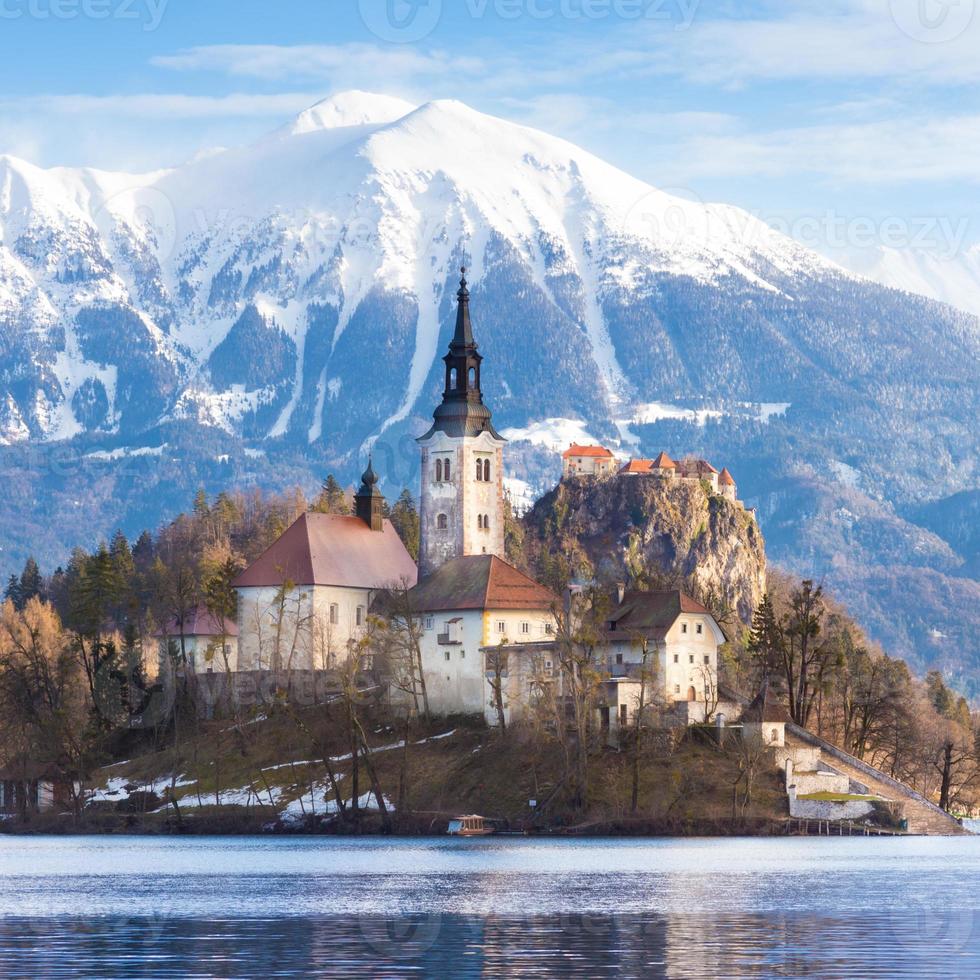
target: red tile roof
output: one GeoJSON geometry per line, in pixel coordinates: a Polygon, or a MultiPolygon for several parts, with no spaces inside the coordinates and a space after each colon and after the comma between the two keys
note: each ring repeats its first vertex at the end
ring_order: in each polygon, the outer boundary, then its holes
{"type": "Polygon", "coordinates": [[[373,589],[417,583],[417,568],[390,521],[384,521],[382,531],[374,531],[358,517],[309,513],[299,518],[271,547],[245,570],[233,583],[236,588],[281,586],[287,580],[298,586],[319,585],[373,589]]]}
{"type": "Polygon", "coordinates": [[[232,637],[238,636],[238,628],[235,622],[227,618],[222,622],[222,618],[209,610],[205,604],[201,603],[185,616],[182,632],[176,617],[172,618],[156,636],[161,637],[173,637],[182,635],[186,637],[200,636],[209,637],[225,636],[232,637]]]}
{"type": "Polygon", "coordinates": [[[613,452],[602,446],[584,446],[576,444],[572,444],[563,454],[563,458],[568,459],[574,457],[613,458],[613,452]]]}
{"type": "Polygon", "coordinates": [[[625,593],[622,601],[610,616],[607,636],[613,637],[617,634],[630,633],[645,635],[662,640],[681,614],[698,614],[711,616],[710,611],[692,598],[679,590],[657,591],[646,591],[632,590],[625,593]]]}
{"type": "Polygon", "coordinates": [[[678,465],[679,471],[684,475],[694,474],[700,476],[717,474],[718,472],[711,464],[704,460],[691,458],[681,461],[678,465]]]}
{"type": "Polygon", "coordinates": [[[487,555],[476,555],[452,559],[422,581],[410,593],[411,607],[420,612],[434,612],[472,610],[549,610],[560,602],[552,592],[497,556],[487,555]]]}
{"type": "Polygon", "coordinates": [[[672,460],[666,452],[661,452],[653,463],[653,467],[665,469],[676,469],[677,464],[672,460]]]}
{"type": "Polygon", "coordinates": [[[650,473],[654,462],[647,459],[632,459],[621,468],[619,472],[624,474],[633,473],[650,473]]]}
{"type": "Polygon", "coordinates": [[[735,486],[735,482],[732,476],[726,466],[722,471],[719,477],[719,484],[726,486],[735,486]]]}

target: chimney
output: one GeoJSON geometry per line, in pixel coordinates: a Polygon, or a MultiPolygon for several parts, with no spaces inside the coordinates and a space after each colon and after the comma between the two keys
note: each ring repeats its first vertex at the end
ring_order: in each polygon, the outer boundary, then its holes
{"type": "Polygon", "coordinates": [[[616,585],[617,604],[622,605],[625,597],[626,587],[625,583],[619,581],[616,585]]]}

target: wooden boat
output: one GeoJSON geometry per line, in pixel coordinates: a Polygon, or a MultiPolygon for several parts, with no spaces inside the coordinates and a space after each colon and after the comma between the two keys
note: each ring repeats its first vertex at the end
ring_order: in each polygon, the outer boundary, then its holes
{"type": "Polygon", "coordinates": [[[479,815],[467,815],[454,818],[449,823],[448,831],[449,835],[466,837],[491,835],[495,832],[493,828],[487,825],[485,818],[479,815]]]}

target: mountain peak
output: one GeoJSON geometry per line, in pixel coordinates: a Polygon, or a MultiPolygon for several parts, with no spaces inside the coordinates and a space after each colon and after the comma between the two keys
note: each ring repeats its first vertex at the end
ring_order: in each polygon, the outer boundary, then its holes
{"type": "Polygon", "coordinates": [[[285,129],[287,135],[302,135],[310,132],[354,126],[387,124],[401,118],[415,110],[416,106],[409,102],[395,97],[356,90],[350,90],[333,95],[318,102],[298,115],[285,129]]]}

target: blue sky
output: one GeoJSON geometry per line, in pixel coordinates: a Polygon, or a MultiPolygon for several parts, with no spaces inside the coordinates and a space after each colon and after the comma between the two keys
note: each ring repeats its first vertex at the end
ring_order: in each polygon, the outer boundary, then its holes
{"type": "Polygon", "coordinates": [[[924,246],[946,247],[950,237],[980,240],[976,186],[980,169],[980,0],[840,0],[736,3],[719,0],[229,0],[0,0],[0,149],[45,166],[63,164],[139,170],[174,164],[207,147],[245,142],[273,128],[318,98],[353,87],[416,99],[458,98],[477,108],[562,135],[655,185],[692,197],[735,203],[814,242],[869,226],[872,238],[891,222],[896,245],[918,233],[924,246]]]}

